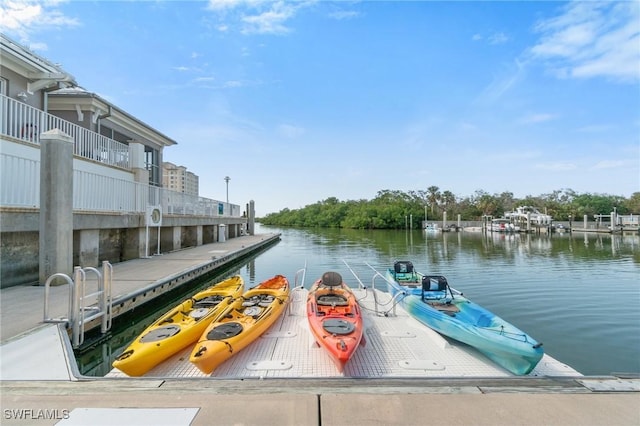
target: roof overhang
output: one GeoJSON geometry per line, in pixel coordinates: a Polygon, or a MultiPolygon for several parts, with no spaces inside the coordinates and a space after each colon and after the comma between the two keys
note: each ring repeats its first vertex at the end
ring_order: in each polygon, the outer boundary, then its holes
{"type": "Polygon", "coordinates": [[[30,94],[40,90],[56,86],[60,83],[65,83],[64,86],[72,86],[77,85],[74,77],[57,65],[50,62],[15,42],[3,34],[0,34],[0,53],[2,66],[12,70],[18,74],[23,76],[29,80],[27,90],[30,94]]]}
{"type": "Polygon", "coordinates": [[[91,113],[93,122],[97,122],[98,119],[103,119],[107,122],[112,123],[137,135],[149,142],[157,144],[164,147],[178,144],[177,142],[143,122],[95,94],[76,87],[77,88],[60,89],[48,93],[49,111],[79,111],[91,113]]]}

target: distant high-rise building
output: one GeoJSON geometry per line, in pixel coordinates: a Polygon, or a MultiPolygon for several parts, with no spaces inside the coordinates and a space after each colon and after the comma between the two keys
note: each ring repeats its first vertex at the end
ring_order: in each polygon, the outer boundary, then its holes
{"type": "Polygon", "coordinates": [[[197,196],[199,195],[199,177],[193,173],[187,170],[187,168],[183,166],[179,166],[169,162],[163,162],[163,187],[175,191],[197,196]]]}

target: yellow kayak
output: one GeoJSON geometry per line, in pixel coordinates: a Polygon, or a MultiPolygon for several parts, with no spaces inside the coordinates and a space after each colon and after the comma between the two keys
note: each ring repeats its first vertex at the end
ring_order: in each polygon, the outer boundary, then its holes
{"type": "Polygon", "coordinates": [[[277,275],[247,291],[235,301],[215,320],[209,325],[195,346],[190,356],[190,361],[198,367],[204,374],[211,374],[215,368],[235,354],[239,352],[265,332],[276,320],[284,310],[289,298],[290,289],[287,278],[281,275],[277,275]]]}
{"type": "Polygon", "coordinates": [[[113,367],[118,369],[130,376],[141,376],[171,356],[190,345],[195,343],[209,324],[237,298],[241,296],[244,289],[244,282],[241,276],[236,275],[212,286],[196,294],[191,298],[184,301],[172,309],[144,330],[125,350],[113,363],[113,367]]]}

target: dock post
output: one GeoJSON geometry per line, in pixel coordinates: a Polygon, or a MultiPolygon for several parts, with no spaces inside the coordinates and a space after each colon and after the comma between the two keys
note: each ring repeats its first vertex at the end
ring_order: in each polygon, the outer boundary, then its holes
{"type": "MultiPolygon", "coordinates": [[[[48,277],[57,273],[71,275],[73,271],[73,154],[74,142],[72,137],[58,129],[53,129],[41,134],[40,139],[41,146],[40,153],[40,209],[39,232],[39,284],[43,286],[48,277]]],[[[59,280],[51,284],[61,284],[59,280]]]]}
{"type": "Polygon", "coordinates": [[[248,211],[248,234],[250,235],[254,235],[255,233],[255,204],[254,200],[250,200],[249,202],[248,211]]]}

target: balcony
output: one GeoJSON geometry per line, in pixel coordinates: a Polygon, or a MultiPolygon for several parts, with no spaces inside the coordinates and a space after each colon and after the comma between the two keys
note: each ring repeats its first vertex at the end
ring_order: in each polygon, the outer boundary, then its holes
{"type": "Polygon", "coordinates": [[[71,136],[74,142],[74,155],[80,157],[124,170],[131,170],[129,149],[128,145],[108,138],[90,130],[3,95],[0,95],[0,134],[16,139],[23,143],[39,145],[41,133],[54,129],[58,129],[71,136]]]}
{"type": "MultiPolygon", "coordinates": [[[[33,107],[0,94],[0,137],[9,141],[38,147],[40,143],[40,133],[55,129],[59,129],[74,139],[74,156],[107,166],[130,172],[130,179],[108,173],[74,170],[73,207],[74,212],[94,212],[124,214],[145,214],[149,206],[160,206],[165,214],[177,216],[187,216],[241,218],[240,206],[171,190],[134,181],[131,165],[129,146],[111,139],[33,107]]],[[[40,160],[0,151],[0,207],[39,209],[40,199],[40,160]]]]}

